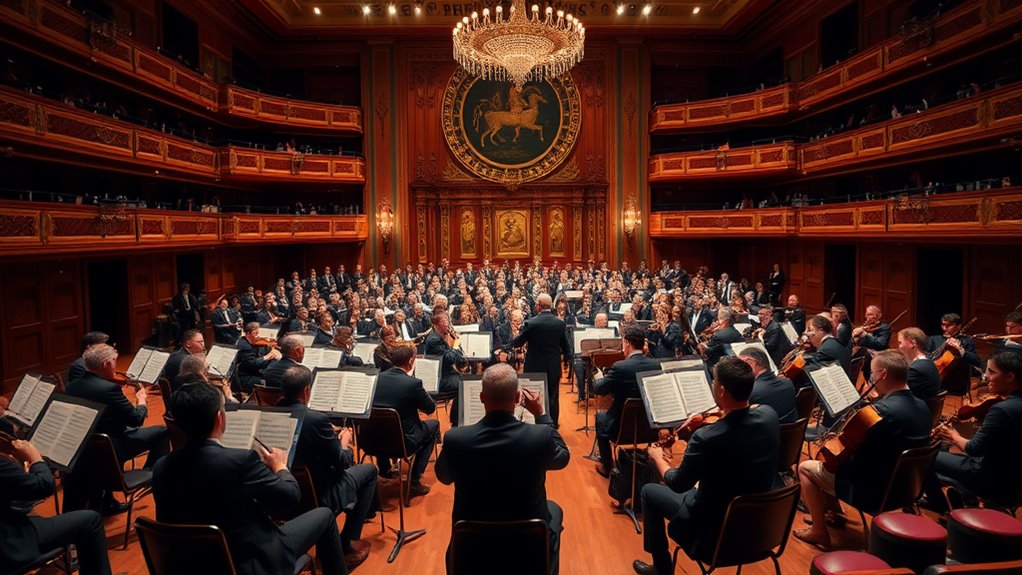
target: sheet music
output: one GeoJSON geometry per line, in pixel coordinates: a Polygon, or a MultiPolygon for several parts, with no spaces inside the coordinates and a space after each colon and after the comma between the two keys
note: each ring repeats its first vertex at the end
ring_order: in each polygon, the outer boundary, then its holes
{"type": "Polygon", "coordinates": [[[694,371],[685,371],[673,372],[672,375],[683,399],[687,417],[697,413],[702,413],[717,408],[711,389],[706,378],[705,370],[694,371]]]}
{"type": "Polygon", "coordinates": [[[318,366],[322,360],[323,348],[305,348],[303,357],[301,364],[311,370],[318,366]]]}
{"type": "Polygon", "coordinates": [[[663,371],[688,370],[698,367],[704,367],[704,362],[700,359],[680,359],[661,362],[661,368],[663,371]]]}
{"type": "Polygon", "coordinates": [[[466,358],[481,359],[489,359],[491,352],[491,335],[488,331],[481,333],[465,333],[461,335],[462,348],[466,358]]]}
{"type": "Polygon", "coordinates": [[[688,416],[679,386],[672,374],[661,374],[644,378],[640,382],[645,392],[648,406],[654,423],[666,423],[685,420],[688,416]]]}
{"type": "Polygon", "coordinates": [[[311,389],[310,398],[308,404],[309,409],[320,411],[333,411],[340,393],[342,377],[343,372],[329,371],[324,372],[316,372],[314,381],[311,389]]]}
{"type": "Polygon", "coordinates": [[[455,332],[462,334],[474,332],[478,332],[480,328],[478,324],[468,324],[466,325],[456,325],[452,326],[455,332]]]}
{"type": "Polygon", "coordinates": [[[17,414],[25,423],[30,425],[34,423],[36,419],[45,406],[47,401],[55,388],[55,384],[40,380],[34,388],[32,393],[29,397],[22,411],[17,414]]]}
{"type": "Polygon", "coordinates": [[[481,379],[471,379],[462,381],[464,397],[462,402],[464,411],[464,416],[459,425],[471,425],[476,423],[485,416],[485,409],[481,401],[480,396],[482,388],[482,383],[481,379]]]}
{"type": "Polygon", "coordinates": [[[789,341],[793,345],[797,342],[799,337],[796,331],[790,322],[781,322],[779,325],[785,335],[789,341]]]}
{"type": "Polygon", "coordinates": [[[566,299],[571,300],[581,300],[583,297],[583,290],[566,290],[563,292],[566,299]]]}
{"type": "Polygon", "coordinates": [[[425,391],[434,394],[438,392],[441,361],[436,359],[425,358],[419,355],[415,361],[414,373],[416,377],[422,380],[425,391]]]}
{"type": "Polygon", "coordinates": [[[235,348],[219,345],[214,345],[207,353],[206,358],[206,362],[210,369],[211,375],[215,377],[228,377],[238,350],[235,348]]]}
{"type": "Polygon", "coordinates": [[[298,419],[292,417],[289,412],[255,411],[258,415],[254,436],[270,447],[279,449],[285,452],[289,452],[294,444],[294,437],[298,422],[298,419]]]}
{"type": "Polygon", "coordinates": [[[632,302],[626,303],[620,303],[618,311],[609,312],[612,313],[619,314],[623,315],[624,313],[632,308],[632,302]]]}
{"type": "Polygon", "coordinates": [[[293,334],[298,336],[302,340],[303,345],[306,349],[311,348],[314,343],[315,339],[315,334],[311,333],[300,332],[293,334]]]}
{"type": "Polygon", "coordinates": [[[322,357],[317,367],[332,369],[339,367],[343,356],[342,350],[330,348],[320,348],[322,351],[322,357]]]}
{"type": "Polygon", "coordinates": [[[30,373],[26,373],[19,385],[8,407],[8,411],[20,415],[26,410],[26,406],[35,388],[40,381],[42,377],[30,373]]]}
{"type": "Polygon", "coordinates": [[[258,330],[258,338],[274,341],[277,339],[278,329],[270,327],[260,327],[258,330]]]}
{"type": "Polygon", "coordinates": [[[132,360],[126,372],[128,379],[136,382],[143,372],[154,350],[148,348],[142,347],[138,351],[132,360]]]}
{"type": "Polygon", "coordinates": [[[590,327],[583,330],[575,330],[573,337],[574,351],[576,355],[581,354],[581,341],[586,340],[613,339],[617,337],[616,331],[613,327],[601,328],[590,327]]]}
{"type": "Polygon", "coordinates": [[[621,323],[617,320],[609,320],[607,325],[611,328],[615,328],[615,329],[619,328],[619,323],[621,323]]]}
{"type": "Polygon", "coordinates": [[[736,321],[733,327],[741,334],[746,330],[751,328],[751,324],[747,320],[746,318],[739,318],[743,321],[736,321]]]}
{"type": "Polygon", "coordinates": [[[834,416],[859,400],[858,393],[840,364],[836,364],[807,371],[811,379],[816,385],[817,391],[834,416]]]}
{"type": "Polygon", "coordinates": [[[761,341],[756,341],[751,343],[739,342],[735,342],[730,344],[732,350],[734,355],[737,356],[746,348],[757,348],[765,354],[769,363],[769,368],[771,372],[777,372],[778,369],[764,345],[761,341]]]}
{"type": "Polygon", "coordinates": [[[31,438],[32,443],[39,449],[41,454],[58,464],[67,467],[89,432],[95,419],[98,415],[98,411],[89,407],[61,401],[52,401],[31,438]]]}
{"type": "Polygon", "coordinates": [[[253,449],[253,437],[261,412],[254,410],[249,410],[236,410],[227,412],[227,420],[225,429],[220,439],[222,445],[229,448],[246,449],[253,449]]]}
{"type": "Polygon", "coordinates": [[[368,411],[375,376],[355,371],[339,372],[343,375],[339,398],[337,398],[334,411],[344,413],[362,414],[368,411]]]}
{"type": "Polygon", "coordinates": [[[353,349],[352,354],[362,359],[365,365],[374,365],[374,359],[373,355],[378,343],[356,342],[353,349]]]}
{"type": "Polygon", "coordinates": [[[140,382],[149,384],[156,383],[163,371],[170,356],[170,353],[159,350],[152,350],[144,369],[135,379],[140,382]]]}

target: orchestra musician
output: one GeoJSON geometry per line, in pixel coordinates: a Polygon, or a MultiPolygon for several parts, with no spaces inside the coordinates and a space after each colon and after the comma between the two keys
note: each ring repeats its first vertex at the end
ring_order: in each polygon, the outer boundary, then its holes
{"type": "Polygon", "coordinates": [[[387,325],[380,332],[381,340],[374,350],[373,357],[373,365],[381,371],[385,371],[393,367],[393,363],[391,359],[391,354],[397,346],[397,337],[394,325],[387,325]]]}
{"type": "Polygon", "coordinates": [[[775,263],[768,277],[769,291],[772,305],[780,305],[780,298],[786,282],[785,277],[781,269],[780,264],[775,263]]]}
{"type": "Polygon", "coordinates": [[[170,355],[164,369],[163,375],[170,382],[172,391],[177,390],[176,383],[182,361],[187,357],[193,355],[200,355],[204,357],[206,352],[204,337],[201,331],[196,329],[185,331],[181,338],[181,347],[170,355]]]}
{"type": "Polygon", "coordinates": [[[653,324],[649,326],[646,333],[649,344],[649,352],[652,357],[661,358],[672,358],[685,348],[684,332],[680,323],[671,317],[671,313],[666,306],[657,307],[655,320],[653,324]]]}
{"type": "Polygon", "coordinates": [[[791,351],[792,345],[788,338],[784,333],[780,326],[774,319],[774,310],[771,304],[765,304],[756,312],[759,320],[763,344],[775,365],[780,366],[783,362],[783,358],[791,351]]]}
{"type": "Polygon", "coordinates": [[[242,320],[240,313],[235,309],[229,305],[229,300],[225,297],[219,300],[218,306],[211,316],[211,320],[214,328],[215,342],[228,345],[234,345],[237,340],[241,335],[240,325],[242,320]]]}
{"type": "MultiPolygon", "coordinates": [[[[855,327],[851,333],[853,345],[858,346],[860,350],[866,350],[881,351],[889,348],[891,331],[890,326],[882,321],[882,311],[877,305],[868,305],[865,311],[865,320],[862,326],[855,327]]],[[[864,363],[863,375],[868,380],[870,376],[869,368],[870,362],[864,363]]]]}
{"type": "Polygon", "coordinates": [[[1022,435],[1022,355],[1003,352],[988,359],[984,379],[989,393],[1006,398],[990,408],[980,427],[971,439],[964,438],[952,425],[941,425],[936,431],[938,436],[962,453],[938,452],[927,491],[927,506],[941,512],[945,511],[945,502],[938,488],[942,485],[951,485],[966,496],[978,496],[995,505],[1010,508],[1018,504],[1022,486],[1022,445],[1019,440],[1022,435]]]}
{"type": "Polygon", "coordinates": [[[793,535],[800,540],[825,551],[830,550],[832,540],[826,527],[842,527],[846,521],[841,509],[840,500],[859,508],[876,507],[884,496],[887,484],[899,456],[905,450],[928,444],[931,418],[927,405],[912,393],[907,384],[908,360],[896,350],[883,350],[872,358],[871,381],[881,398],[870,406],[881,416],[881,420],[869,429],[862,443],[836,473],[827,470],[821,460],[805,460],[797,467],[804,500],[809,510],[809,527],[794,530],[793,535]]]}
{"type": "Polygon", "coordinates": [[[358,325],[358,333],[372,339],[379,339],[381,336],[381,330],[387,325],[385,312],[381,309],[377,308],[373,313],[373,317],[360,321],[358,325]]]}
{"type": "Polygon", "coordinates": [[[341,350],[342,354],[341,366],[349,366],[358,367],[364,365],[363,359],[353,354],[354,346],[354,340],[351,327],[345,326],[340,326],[335,329],[334,337],[329,347],[341,350]]]}
{"type": "Polygon", "coordinates": [[[460,347],[460,337],[450,324],[450,319],[445,308],[435,307],[431,321],[431,329],[424,342],[424,350],[426,355],[437,356],[441,358],[441,370],[438,395],[444,397],[453,397],[452,406],[449,412],[452,427],[457,426],[459,416],[457,395],[460,385],[460,370],[467,369],[468,363],[460,347]]]}
{"type": "MultiPolygon", "coordinates": [[[[84,353],[94,345],[109,343],[109,335],[105,333],[97,331],[91,331],[84,334],[81,342],[80,349],[82,354],[71,363],[68,369],[67,380],[70,381],[77,379],[85,375],[87,371],[84,362],[84,353]]],[[[131,374],[136,376],[140,374],[131,374]]]]}
{"type": "Polygon", "coordinates": [[[287,333],[306,333],[309,328],[309,309],[303,305],[299,305],[296,309],[295,316],[287,325],[286,329],[284,331],[287,333]]]}
{"type": "Polygon", "coordinates": [[[810,319],[805,332],[814,351],[806,354],[804,358],[807,364],[816,364],[820,365],[833,362],[839,362],[846,374],[850,374],[850,350],[836,339],[833,334],[834,324],[830,318],[822,314],[818,314],[810,319]]]}
{"type": "Polygon", "coordinates": [[[256,322],[265,327],[269,327],[273,325],[280,326],[282,320],[278,313],[278,307],[276,301],[276,297],[272,294],[266,294],[263,300],[263,307],[256,315],[256,322]]]}
{"type": "Polygon", "coordinates": [[[699,343],[698,349],[711,369],[725,354],[727,344],[744,341],[740,333],[733,327],[736,319],[736,313],[730,308],[722,306],[718,309],[716,325],[708,328],[714,330],[707,341],[699,343]]]}
{"type": "Polygon", "coordinates": [[[839,303],[832,306],[830,310],[831,317],[834,325],[834,337],[844,346],[850,349],[852,341],[852,333],[853,329],[850,320],[847,308],[844,304],[839,303]]]}
{"type": "Polygon", "coordinates": [[[1014,337],[1006,337],[993,340],[994,353],[1011,352],[1016,354],[1022,357],[1022,311],[1013,311],[1005,316],[1005,335],[1014,337]]]}
{"type": "Polygon", "coordinates": [[[787,300],[787,305],[783,310],[783,321],[788,321],[800,337],[805,332],[806,326],[806,316],[804,311],[801,307],[798,295],[790,294],[787,300]]]}
{"type": "Polygon", "coordinates": [[[899,351],[904,355],[909,363],[907,381],[910,388],[917,397],[924,400],[931,398],[941,391],[940,375],[935,364],[926,352],[928,341],[926,335],[920,328],[910,327],[898,331],[897,338],[899,351]]]}
{"type": "Polygon", "coordinates": [[[329,313],[321,313],[318,319],[318,323],[315,327],[314,332],[315,334],[313,344],[315,346],[325,346],[330,344],[333,340],[334,322],[333,316],[329,313]]]}
{"type": "MultiPolygon", "coordinates": [[[[200,383],[212,385],[219,390],[224,396],[226,403],[240,403],[233,394],[228,383],[220,379],[210,379],[206,361],[203,355],[198,354],[185,357],[181,364],[181,369],[172,387],[178,389],[184,385],[200,383]]],[[[166,414],[170,414],[172,410],[172,396],[164,399],[166,414]]]]}
{"type": "Polygon", "coordinates": [[[198,299],[190,292],[190,284],[186,283],[182,283],[178,294],[173,298],[172,305],[177,319],[181,333],[195,328],[198,322],[199,306],[198,299]]]}
{"type": "Polygon", "coordinates": [[[547,374],[546,389],[552,419],[556,428],[559,420],[559,396],[558,389],[561,373],[561,360],[567,361],[573,352],[567,342],[565,322],[559,319],[551,313],[552,299],[548,293],[540,293],[536,300],[537,315],[526,321],[520,334],[512,340],[512,346],[518,348],[528,345],[524,363],[524,371],[531,373],[543,373],[547,374]]]}
{"type": "Polygon", "coordinates": [[[644,549],[652,555],[652,565],[638,560],[633,562],[633,570],[640,575],[669,575],[674,572],[667,537],[668,533],[690,556],[704,556],[713,549],[728,506],[734,497],[766,491],[773,486],[777,471],[780,443],[780,428],[776,412],[768,406],[750,407],[749,397],[754,385],[753,371],[746,363],[736,357],[725,357],[714,367],[712,389],[715,400],[724,415],[720,420],[695,431],[688,442],[679,467],[671,468],[662,448],[654,444],[648,448],[650,460],[664,478],[664,484],[649,483],[642,487],[641,497],[644,520],[644,549]]]}
{"type": "Polygon", "coordinates": [[[290,367],[300,366],[305,354],[304,342],[297,334],[288,334],[278,342],[278,350],[281,357],[264,368],[262,374],[262,379],[267,387],[281,388],[283,384],[283,375],[290,367]]]}
{"type": "Polygon", "coordinates": [[[750,404],[762,404],[771,406],[777,414],[781,424],[792,423],[798,419],[794,385],[790,380],[771,371],[767,355],[760,348],[748,347],[739,352],[738,357],[744,361],[751,367],[755,378],[752,391],[749,398],[750,404]]]}
{"type": "Polygon", "coordinates": [[[703,333],[714,321],[714,317],[711,313],[707,301],[702,297],[697,295],[694,302],[693,311],[689,320],[689,324],[693,331],[693,336],[703,333]]]}
{"type": "Polygon", "coordinates": [[[236,360],[237,384],[244,393],[251,393],[255,385],[259,384],[265,369],[273,362],[281,359],[280,351],[272,347],[269,342],[259,338],[259,322],[250,322],[245,325],[244,335],[237,340],[236,346],[238,350],[236,360]]]}
{"type": "Polygon", "coordinates": [[[973,369],[979,371],[981,360],[977,353],[975,340],[969,335],[962,333],[963,321],[961,316],[955,313],[946,313],[941,318],[941,326],[942,334],[929,337],[926,350],[935,361],[940,358],[932,355],[936,350],[943,349],[951,350],[957,358],[946,369],[941,380],[941,387],[956,395],[965,395],[970,389],[973,369]]]}

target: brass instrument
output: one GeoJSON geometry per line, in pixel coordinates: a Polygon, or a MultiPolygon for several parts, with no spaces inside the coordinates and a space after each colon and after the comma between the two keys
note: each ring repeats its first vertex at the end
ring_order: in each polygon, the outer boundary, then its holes
{"type": "Polygon", "coordinates": [[[973,340],[992,341],[1018,341],[1022,340],[1022,333],[1018,334],[1004,334],[1002,335],[980,334],[973,336],[973,340]]]}

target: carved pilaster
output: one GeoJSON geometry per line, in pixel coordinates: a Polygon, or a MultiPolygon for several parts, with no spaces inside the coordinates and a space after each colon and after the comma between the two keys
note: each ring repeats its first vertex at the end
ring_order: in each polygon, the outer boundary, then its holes
{"type": "Polygon", "coordinates": [[[572,254],[574,259],[579,262],[582,258],[582,205],[577,205],[573,207],[572,223],[573,221],[573,250],[572,254]]]}
{"type": "Polygon", "coordinates": [[[450,208],[446,206],[442,206],[440,209],[440,234],[441,258],[450,258],[450,208]]]}
{"type": "Polygon", "coordinates": [[[482,226],[483,248],[483,257],[488,259],[493,257],[491,238],[491,206],[487,204],[482,207],[482,226]]]}

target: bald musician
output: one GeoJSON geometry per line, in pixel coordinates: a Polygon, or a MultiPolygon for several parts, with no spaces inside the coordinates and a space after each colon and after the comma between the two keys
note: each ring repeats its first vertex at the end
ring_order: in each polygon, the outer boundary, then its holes
{"type": "Polygon", "coordinates": [[[547,373],[546,389],[551,412],[551,417],[556,428],[558,424],[559,410],[559,394],[558,390],[561,374],[561,360],[567,361],[571,354],[567,339],[565,322],[551,313],[552,299],[548,293],[541,293],[536,299],[537,315],[525,321],[522,331],[512,342],[513,348],[528,345],[524,365],[524,371],[530,373],[547,373]]]}

